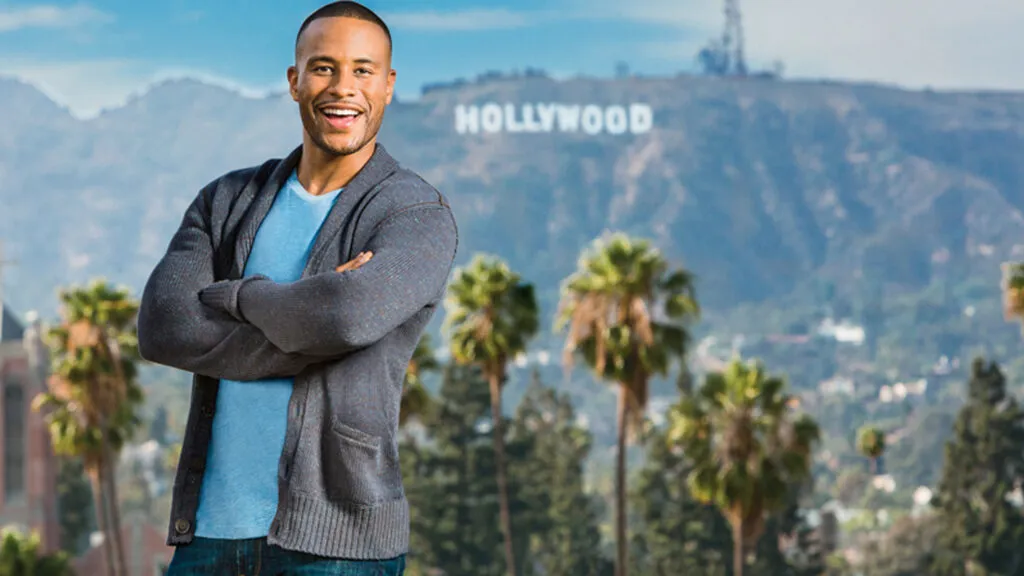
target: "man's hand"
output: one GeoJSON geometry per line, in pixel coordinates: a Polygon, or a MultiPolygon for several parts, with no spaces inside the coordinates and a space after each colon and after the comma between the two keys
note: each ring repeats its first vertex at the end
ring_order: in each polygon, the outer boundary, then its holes
{"type": "Polygon", "coordinates": [[[337,267],[335,272],[345,272],[357,269],[368,262],[369,262],[373,255],[372,251],[364,251],[366,252],[361,252],[353,259],[337,267]]]}

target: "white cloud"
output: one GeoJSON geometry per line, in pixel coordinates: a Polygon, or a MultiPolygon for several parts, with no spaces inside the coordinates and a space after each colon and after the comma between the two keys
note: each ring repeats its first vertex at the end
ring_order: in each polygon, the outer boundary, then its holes
{"type": "MultiPolygon", "coordinates": [[[[1024,2],[1017,0],[977,0],[970,4],[965,0],[740,0],[749,61],[763,66],[777,59],[785,63],[787,77],[817,77],[889,83],[914,88],[929,86],[938,89],[1024,89],[1024,67],[1020,66],[1020,56],[1024,51],[1024,2]]],[[[720,34],[723,18],[718,1],[673,2],[669,0],[637,0],[636,10],[623,9],[620,16],[649,22],[656,13],[665,21],[701,30],[709,37],[720,34]]],[[[645,45],[648,54],[668,58],[680,58],[681,63],[689,64],[698,45],[693,39],[645,45]]]]}
{"type": "Polygon", "coordinates": [[[723,11],[721,0],[633,0],[629,1],[615,0],[564,0],[568,13],[577,19],[617,20],[694,30],[710,30],[720,28],[723,11]]]}
{"type": "Polygon", "coordinates": [[[434,31],[472,31],[523,28],[558,21],[618,20],[642,22],[661,25],[674,25],[684,27],[705,27],[708,23],[710,14],[720,14],[721,10],[679,10],[676,2],[669,0],[646,0],[629,6],[619,0],[558,0],[559,8],[550,10],[520,10],[501,8],[476,8],[447,11],[419,11],[383,13],[382,17],[390,27],[398,29],[434,31]]]}
{"type": "Polygon", "coordinates": [[[143,93],[156,83],[168,80],[190,78],[234,91],[246,97],[259,98],[288,88],[286,82],[264,87],[254,87],[199,70],[185,69],[167,69],[154,73],[151,65],[144,62],[125,59],[113,59],[60,62],[5,58],[0,60],[0,74],[16,77],[38,88],[52,100],[65,107],[77,118],[86,119],[94,117],[104,110],[121,106],[132,97],[143,93]]]}
{"type": "MultiPolygon", "coordinates": [[[[749,62],[755,67],[769,66],[775,59],[786,63],[786,76],[890,83],[911,88],[1024,90],[1024,68],[1018,62],[1024,50],[1024,3],[1020,0],[977,0],[970,6],[963,0],[741,0],[749,62]]],[[[721,0],[565,0],[559,0],[562,10],[534,12],[496,9],[438,12],[426,11],[388,14],[387,19],[395,28],[444,31],[460,31],[524,27],[558,20],[579,25],[591,21],[627,21],[651,25],[654,39],[677,36],[679,40],[654,40],[636,45],[623,45],[623,51],[636,50],[638,60],[651,57],[677,62],[679,67],[690,67],[697,50],[722,29],[721,0]]],[[[191,77],[235,90],[245,95],[258,96],[285,88],[283,82],[269,87],[252,87],[193,70],[165,70],[155,75],[152,64],[128,59],[76,61],[20,59],[0,56],[0,74],[12,75],[32,83],[80,117],[87,118],[106,108],[116,107],[161,79],[191,77]]],[[[70,8],[0,8],[0,31],[36,26],[65,26],[108,17],[93,9],[80,5],[70,8]]]]}
{"type": "Polygon", "coordinates": [[[442,12],[437,11],[401,12],[381,15],[390,27],[398,29],[436,31],[470,31],[517,28],[528,26],[537,23],[540,17],[546,17],[546,15],[503,9],[470,9],[466,10],[442,12]]]}
{"type": "Polygon", "coordinates": [[[43,5],[16,7],[0,7],[0,32],[8,32],[30,28],[69,28],[91,23],[100,23],[109,21],[113,18],[106,13],[84,4],[77,4],[67,7],[48,5],[43,5]]]}
{"type": "Polygon", "coordinates": [[[94,116],[104,108],[115,106],[145,87],[145,77],[134,63],[128,60],[111,59],[75,62],[47,61],[36,61],[6,57],[0,60],[0,73],[16,77],[37,87],[51,99],[67,108],[76,116],[83,118],[94,116]]]}

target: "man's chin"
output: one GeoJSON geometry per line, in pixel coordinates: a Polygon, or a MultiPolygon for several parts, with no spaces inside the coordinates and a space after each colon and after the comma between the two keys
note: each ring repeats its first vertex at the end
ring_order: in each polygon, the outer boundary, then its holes
{"type": "Polygon", "coordinates": [[[366,144],[352,138],[347,138],[343,140],[326,138],[327,139],[320,139],[318,143],[321,149],[331,154],[339,156],[351,155],[361,150],[366,144]]]}

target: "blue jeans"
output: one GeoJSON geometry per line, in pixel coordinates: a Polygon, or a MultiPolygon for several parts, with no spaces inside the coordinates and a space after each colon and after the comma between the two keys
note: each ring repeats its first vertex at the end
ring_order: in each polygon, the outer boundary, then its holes
{"type": "Polygon", "coordinates": [[[384,560],[348,560],[328,558],[287,550],[268,544],[266,538],[239,540],[228,540],[201,538],[196,537],[191,544],[180,546],[176,548],[166,576],[404,576],[405,556],[384,560]]]}

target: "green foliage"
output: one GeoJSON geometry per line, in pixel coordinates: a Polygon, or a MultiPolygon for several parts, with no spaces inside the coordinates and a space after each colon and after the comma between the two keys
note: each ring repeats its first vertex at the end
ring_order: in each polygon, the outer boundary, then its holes
{"type": "Polygon", "coordinates": [[[1006,262],[1001,265],[1004,315],[1007,320],[1024,320],[1024,263],[1018,262],[1006,262]]]}
{"type": "Polygon", "coordinates": [[[1017,574],[1024,570],[1024,517],[1009,496],[1019,489],[1024,472],[1024,413],[1016,400],[1007,394],[1006,382],[998,366],[979,359],[973,361],[967,401],[957,417],[953,437],[947,445],[944,470],[935,498],[940,529],[936,540],[937,548],[932,573],[951,576],[964,574],[965,561],[971,564],[978,573],[990,575],[1017,574]]]}
{"type": "Polygon", "coordinates": [[[879,428],[872,426],[864,426],[858,431],[857,438],[857,450],[866,457],[874,461],[881,457],[884,453],[886,448],[885,432],[879,428]]]}
{"type": "Polygon", "coordinates": [[[809,478],[811,462],[811,451],[820,434],[817,424],[808,415],[794,417],[789,408],[792,397],[784,392],[785,383],[779,378],[768,376],[759,363],[749,365],[735,359],[725,371],[708,374],[703,384],[692,396],[683,398],[670,412],[669,442],[682,448],[693,466],[687,478],[692,494],[700,501],[714,504],[720,508],[737,534],[742,536],[745,548],[756,543],[763,530],[766,516],[783,508],[790,497],[790,488],[809,478]]]}
{"type": "Polygon", "coordinates": [[[87,549],[89,532],[95,527],[92,492],[80,458],[59,458],[57,486],[61,549],[75,554],[87,549]]]}
{"type": "Polygon", "coordinates": [[[575,354],[580,355],[598,378],[617,384],[619,397],[617,425],[615,541],[617,573],[625,573],[627,565],[627,473],[625,466],[627,445],[641,430],[650,392],[649,387],[652,376],[667,376],[671,365],[684,362],[689,336],[686,324],[699,315],[692,277],[685,269],[671,271],[663,255],[646,240],[634,239],[624,234],[614,234],[597,239],[579,259],[577,271],[565,280],[555,324],[556,332],[568,328],[563,358],[566,372],[570,372],[575,354]]]}
{"type": "Polygon", "coordinates": [[[637,374],[666,376],[673,362],[685,357],[689,336],[686,325],[699,317],[700,310],[696,300],[693,275],[682,269],[671,270],[663,255],[646,240],[632,238],[623,234],[613,234],[596,240],[580,258],[577,270],[563,282],[561,301],[555,323],[556,333],[568,329],[565,361],[571,365],[574,353],[579,353],[600,378],[619,383],[635,379],[637,374]]]}
{"type": "Polygon", "coordinates": [[[743,572],[752,576],[820,576],[825,566],[825,555],[827,551],[819,533],[808,524],[805,513],[800,507],[800,498],[806,489],[805,485],[795,484],[788,486],[786,503],[779,512],[774,513],[766,520],[764,533],[756,544],[754,562],[743,572]],[[783,539],[788,543],[783,545],[783,539]]]}
{"type": "Polygon", "coordinates": [[[445,324],[449,335],[451,353],[454,360],[461,364],[474,364],[480,367],[487,381],[490,392],[497,487],[504,538],[507,572],[512,576],[516,574],[514,542],[510,509],[501,392],[505,382],[508,362],[526,351],[527,342],[537,333],[539,312],[532,284],[520,282],[520,277],[509,269],[505,262],[495,257],[477,255],[467,268],[458,269],[448,291],[445,303],[448,313],[445,324]]]}
{"type": "Polygon", "coordinates": [[[526,350],[529,339],[535,335],[539,327],[539,313],[533,285],[522,282],[519,275],[511,271],[505,261],[493,256],[477,255],[466,268],[457,269],[449,286],[445,304],[447,313],[444,326],[449,335],[451,352],[454,359],[461,363],[479,363],[487,372],[502,370],[507,362],[526,350]]]}
{"type": "MultiPolygon", "coordinates": [[[[436,569],[452,575],[497,575],[503,573],[502,536],[496,521],[498,505],[494,495],[495,462],[491,439],[494,428],[487,425],[489,398],[479,367],[445,366],[435,411],[426,417],[431,436],[429,443],[407,442],[401,448],[403,473],[412,515],[410,574],[427,574],[436,569]]],[[[601,542],[598,524],[601,511],[594,499],[585,492],[582,470],[590,448],[590,435],[578,425],[576,415],[568,398],[541,384],[536,375],[508,428],[508,451],[512,513],[517,564],[522,575],[541,574],[552,576],[605,576],[611,570],[600,549],[601,542]]]]}
{"type": "Polygon", "coordinates": [[[134,321],[139,302],[130,298],[127,289],[114,289],[100,279],[84,287],[73,287],[60,293],[64,323],[52,329],[49,335],[50,346],[53,353],[53,375],[49,392],[40,394],[33,402],[33,408],[45,411],[54,449],[57,454],[83,458],[87,469],[94,467],[105,458],[103,450],[118,452],[142,423],[137,415],[143,400],[143,393],[136,380],[138,353],[134,321]]]}
{"type": "Polygon", "coordinates": [[[68,555],[63,551],[51,554],[41,554],[40,549],[40,541],[37,534],[26,535],[16,530],[10,529],[3,529],[0,533],[0,576],[73,576],[68,555]]]}
{"type": "Polygon", "coordinates": [[[34,399],[32,408],[44,411],[54,450],[59,455],[80,458],[93,485],[93,493],[104,505],[94,507],[98,528],[106,534],[104,544],[108,565],[116,573],[125,562],[120,525],[116,471],[117,455],[141,424],[138,414],[143,402],[143,392],[136,379],[139,358],[135,321],[139,303],[130,296],[127,289],[113,288],[102,280],[96,280],[84,287],[73,287],[61,292],[63,324],[51,330],[49,336],[53,364],[47,392],[34,399]]]}
{"type": "Polygon", "coordinates": [[[866,541],[862,549],[864,562],[860,569],[868,576],[918,576],[924,574],[931,574],[930,567],[934,555],[935,539],[942,526],[932,514],[927,514],[920,517],[906,516],[897,520],[882,539],[866,541]]]}
{"type": "Polygon", "coordinates": [[[513,509],[514,533],[518,535],[517,556],[523,574],[541,574],[547,576],[599,576],[611,573],[611,564],[602,556],[599,524],[602,511],[599,502],[584,490],[584,468],[591,446],[591,435],[577,423],[576,413],[568,397],[542,384],[538,374],[534,373],[530,385],[517,410],[510,428],[510,460],[518,463],[511,467],[512,485],[516,486],[517,498],[513,509]]]}
{"type": "Polygon", "coordinates": [[[918,410],[906,424],[907,432],[901,441],[888,447],[885,455],[886,473],[893,475],[901,485],[912,487],[937,485],[942,471],[942,463],[946,442],[953,428],[957,410],[950,406],[927,406],[918,410]]]}
{"type": "Polygon", "coordinates": [[[655,429],[648,433],[645,444],[647,455],[644,467],[638,471],[631,493],[631,508],[634,512],[637,525],[632,541],[631,556],[635,573],[644,576],[674,576],[683,574],[697,576],[723,576],[730,573],[727,562],[732,553],[732,543],[728,524],[716,507],[697,501],[691,494],[685,480],[692,469],[678,447],[670,447],[664,429],[655,429]]]}
{"type": "Polygon", "coordinates": [[[436,360],[430,334],[424,334],[417,343],[405,375],[400,407],[399,421],[400,425],[405,425],[411,419],[424,417],[433,407],[431,398],[422,378],[425,373],[440,370],[440,363],[436,360]]]}
{"type": "Polygon", "coordinates": [[[438,403],[425,425],[432,435],[432,445],[404,447],[403,473],[406,479],[406,490],[411,509],[412,557],[420,565],[442,570],[445,574],[460,575],[500,576],[504,570],[501,549],[502,537],[497,520],[498,510],[494,481],[496,472],[490,429],[486,426],[490,404],[488,387],[478,367],[451,365],[444,367],[438,403]]]}

